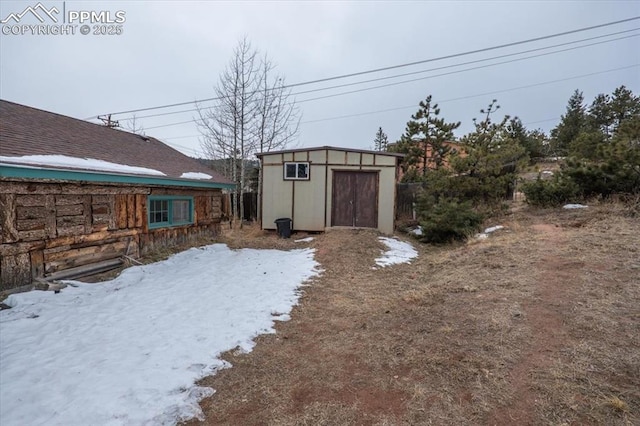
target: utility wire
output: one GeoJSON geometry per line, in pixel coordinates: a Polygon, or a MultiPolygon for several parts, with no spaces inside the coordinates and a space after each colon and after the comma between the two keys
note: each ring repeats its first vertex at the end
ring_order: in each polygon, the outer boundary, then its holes
{"type": "Polygon", "coordinates": [[[501,65],[554,54],[578,49],[611,42],[640,36],[640,34],[633,35],[580,46],[534,55],[514,59],[500,62],[453,71],[412,79],[381,85],[373,86],[365,88],[328,95],[296,101],[297,104],[301,103],[340,96],[372,90],[404,84],[424,80],[461,73],[469,71],[492,67],[497,65],[501,65]]]}
{"type": "MultiPolygon", "coordinates": [[[[530,88],[535,87],[582,78],[617,71],[636,67],[640,67],[640,64],[636,64],[597,72],[553,80],[537,83],[489,92],[448,99],[440,100],[436,103],[439,105],[443,103],[452,102],[501,93],[503,93],[530,88]]],[[[301,124],[307,124],[326,121],[374,114],[412,108],[416,108],[416,104],[401,107],[397,107],[361,113],[337,116],[299,122],[301,124]]]]}
{"type": "MultiPolygon", "coordinates": [[[[352,77],[384,71],[426,63],[455,58],[524,44],[563,36],[605,27],[615,25],[640,19],[640,15],[630,18],[601,24],[548,35],[479,49],[453,54],[407,63],[341,75],[286,85],[281,86],[276,89],[282,89],[296,87],[352,77]]],[[[192,104],[198,102],[204,102],[223,99],[220,97],[214,97],[205,99],[161,105],[152,107],[142,108],[110,113],[112,115],[119,115],[138,112],[154,110],[192,104]]],[[[87,119],[93,119],[99,117],[96,115],[87,119]]]]}
{"type": "MultiPolygon", "coordinates": [[[[514,91],[572,80],[582,78],[638,67],[640,67],[640,63],[631,65],[585,74],[558,79],[505,89],[453,98],[446,99],[437,101],[438,106],[443,103],[452,102],[480,97],[485,96],[514,91]]],[[[305,124],[342,119],[375,114],[412,108],[416,108],[416,104],[404,106],[352,114],[336,116],[313,120],[303,121],[299,124],[305,124]]],[[[168,140],[188,138],[198,137],[202,134],[188,135],[166,138],[168,140]]],[[[535,121],[524,124],[533,124],[546,121],[552,121],[553,119],[535,121]]]]}
{"type": "MultiPolygon", "coordinates": [[[[322,96],[292,102],[297,104],[341,96],[388,87],[445,76],[501,65],[525,60],[564,52],[592,46],[640,36],[640,33],[628,36],[622,37],[612,39],[564,49],[509,60],[458,70],[412,79],[397,82],[374,86],[322,96]]],[[[152,129],[172,126],[189,123],[194,121],[192,118],[191,120],[165,124],[146,128],[147,130],[152,129]]]]}
{"type": "MultiPolygon", "coordinates": [[[[632,29],[607,34],[549,46],[502,55],[471,61],[417,71],[372,79],[315,89],[299,92],[291,93],[292,96],[351,86],[401,77],[452,68],[477,63],[534,52],[578,43],[631,32],[640,30],[640,27],[632,29]]],[[[136,119],[148,118],[178,114],[197,111],[199,108],[191,108],[191,109],[162,113],[139,116],[135,116],[127,118],[120,118],[119,121],[130,121],[136,119]]],[[[578,48],[590,46],[589,45],[575,47],[578,48]]],[[[614,38],[612,41],[619,40],[614,38]]]]}

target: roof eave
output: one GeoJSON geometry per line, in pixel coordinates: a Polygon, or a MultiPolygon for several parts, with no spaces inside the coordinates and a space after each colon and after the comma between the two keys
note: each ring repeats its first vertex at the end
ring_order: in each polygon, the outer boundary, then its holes
{"type": "Polygon", "coordinates": [[[405,156],[405,154],[382,151],[378,151],[358,149],[353,149],[344,147],[326,146],[320,146],[322,147],[299,148],[289,149],[283,150],[262,152],[254,155],[259,158],[266,155],[272,155],[292,153],[308,151],[330,150],[363,153],[379,155],[383,155],[399,157],[401,158],[405,156]]]}
{"type": "Polygon", "coordinates": [[[180,178],[122,174],[80,170],[59,169],[2,163],[0,165],[0,178],[45,179],[71,181],[93,182],[98,183],[117,183],[139,185],[170,186],[217,189],[233,189],[237,186],[232,183],[220,182],[216,182],[208,180],[197,180],[180,178]]]}

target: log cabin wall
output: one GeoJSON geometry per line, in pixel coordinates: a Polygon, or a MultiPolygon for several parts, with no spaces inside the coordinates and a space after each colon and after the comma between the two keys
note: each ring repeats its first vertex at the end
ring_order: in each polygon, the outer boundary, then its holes
{"type": "Polygon", "coordinates": [[[53,279],[69,277],[92,268],[107,267],[122,260],[124,254],[136,258],[161,247],[194,242],[200,237],[216,235],[220,231],[221,210],[221,189],[167,188],[119,184],[115,185],[65,182],[29,182],[18,180],[1,180],[0,185],[0,292],[31,284],[38,278],[53,279]],[[176,227],[148,229],[147,206],[147,196],[151,195],[188,195],[193,197],[193,223],[176,227]]]}

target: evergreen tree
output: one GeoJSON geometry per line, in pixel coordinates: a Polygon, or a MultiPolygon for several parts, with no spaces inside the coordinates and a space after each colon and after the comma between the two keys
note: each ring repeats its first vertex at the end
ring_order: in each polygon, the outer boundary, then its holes
{"type": "Polygon", "coordinates": [[[557,127],[551,131],[552,141],[552,147],[556,155],[561,156],[566,156],[569,151],[569,147],[572,141],[577,138],[580,132],[584,130],[586,122],[586,112],[583,104],[584,100],[583,93],[577,89],[570,98],[566,111],[557,127]]]}
{"type": "Polygon", "coordinates": [[[614,131],[618,129],[621,124],[627,119],[631,119],[640,115],[640,96],[634,96],[631,90],[627,89],[624,85],[614,90],[614,91],[611,97],[610,106],[610,110],[612,121],[612,126],[614,131]]]}
{"type": "Polygon", "coordinates": [[[376,133],[374,140],[374,149],[377,151],[386,151],[388,146],[388,138],[387,136],[381,127],[380,126],[378,130],[376,133]]]}
{"type": "Polygon", "coordinates": [[[535,130],[529,131],[526,128],[518,117],[515,117],[508,121],[505,129],[509,136],[520,144],[525,150],[531,160],[538,158],[546,157],[548,154],[548,147],[549,143],[545,134],[542,130],[535,130]]]}
{"type": "Polygon", "coordinates": [[[450,123],[439,117],[440,110],[437,104],[432,104],[432,98],[430,94],[425,100],[419,103],[419,110],[411,116],[412,120],[407,123],[405,131],[396,145],[396,151],[406,154],[402,166],[405,173],[404,181],[424,178],[429,170],[441,168],[445,162],[452,149],[445,143],[454,139],[453,131],[460,126],[460,122],[450,123]]]}
{"type": "Polygon", "coordinates": [[[640,194],[640,97],[636,96],[622,85],[610,95],[601,94],[596,97],[590,107],[586,123],[569,144],[569,157],[563,166],[560,174],[556,175],[553,181],[540,181],[522,186],[528,201],[533,204],[557,204],[595,196],[606,197],[612,194],[640,194]]]}
{"type": "Polygon", "coordinates": [[[454,170],[461,178],[456,180],[460,186],[461,198],[474,200],[489,204],[493,204],[504,199],[512,188],[517,176],[517,172],[527,160],[526,151],[510,133],[507,126],[510,117],[506,115],[500,123],[494,123],[490,117],[500,108],[494,99],[486,109],[480,110],[485,116],[483,120],[479,122],[474,118],[475,130],[462,138],[461,142],[467,155],[454,158],[453,165],[454,170]]]}
{"type": "Polygon", "coordinates": [[[588,126],[591,130],[601,132],[607,140],[611,137],[612,126],[613,122],[613,117],[611,109],[611,100],[608,94],[598,94],[589,108],[587,120],[588,126]]]}

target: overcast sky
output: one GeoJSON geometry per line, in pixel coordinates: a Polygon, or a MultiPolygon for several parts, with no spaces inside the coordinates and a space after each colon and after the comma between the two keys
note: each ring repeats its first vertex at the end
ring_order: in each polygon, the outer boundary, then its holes
{"type": "MultiPolygon", "coordinates": [[[[121,35],[70,34],[64,35],[15,35],[5,28],[0,36],[0,98],[81,119],[102,114],[214,97],[213,88],[232,55],[233,47],[246,35],[256,49],[269,56],[290,84],[456,54],[640,16],[640,1],[558,1],[324,2],[105,1],[41,1],[44,8],[62,11],[108,11],[113,20],[117,11],[125,12],[121,35]]],[[[473,129],[472,119],[495,97],[501,106],[499,113],[519,116],[528,127],[548,131],[557,124],[573,91],[580,88],[589,104],[598,93],[609,93],[622,84],[640,95],[640,19],[620,24],[498,50],[298,88],[294,92],[447,66],[616,33],[624,33],[515,56],[355,86],[295,96],[302,114],[298,147],[331,145],[364,149],[372,148],[377,127],[382,127],[392,142],[399,138],[418,103],[431,93],[446,120],[463,122],[455,135],[459,137],[473,129]],[[402,84],[305,102],[306,99],[417,78],[423,79],[402,84]],[[442,76],[433,76],[562,49],[573,50],[442,76]],[[576,49],[591,42],[601,44],[576,49]]],[[[192,157],[201,152],[198,131],[194,122],[172,125],[194,119],[194,111],[137,120],[147,134],[160,139],[192,157]]],[[[35,1],[1,1],[0,20],[39,2],[35,1]]],[[[137,117],[194,108],[187,106],[136,113],[137,117]]],[[[36,17],[26,14],[18,24],[14,20],[0,26],[38,24],[36,17]]],[[[113,116],[125,126],[132,114],[113,116]]]]}

